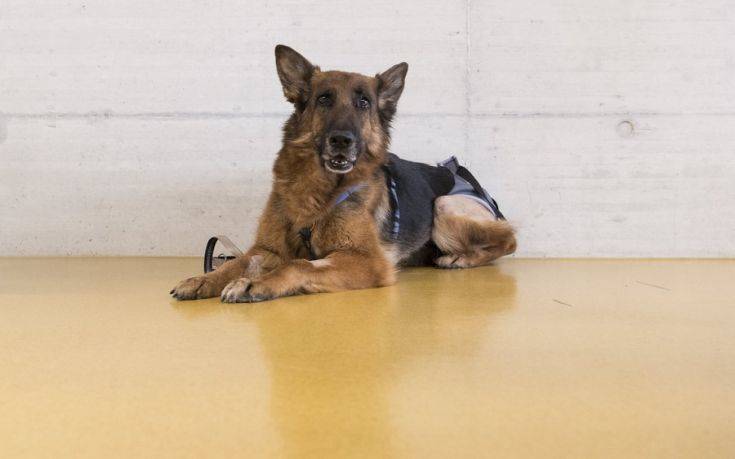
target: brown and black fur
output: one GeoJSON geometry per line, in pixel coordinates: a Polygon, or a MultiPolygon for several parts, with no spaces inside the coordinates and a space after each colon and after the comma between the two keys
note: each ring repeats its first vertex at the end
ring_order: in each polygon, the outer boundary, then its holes
{"type": "Polygon", "coordinates": [[[374,77],[338,71],[322,71],[290,48],[280,45],[276,49],[276,63],[285,96],[296,108],[284,127],[283,144],[275,162],[273,188],[260,220],[255,242],[245,255],[226,263],[214,272],[181,281],[171,292],[176,299],[185,300],[220,296],[224,302],[256,302],[289,295],[386,286],[395,282],[396,268],[415,260],[431,239],[442,253],[434,260],[437,266],[450,268],[480,266],[515,250],[514,230],[504,221],[495,221],[481,205],[474,206],[461,196],[444,196],[436,200],[433,228],[426,228],[424,240],[417,239],[410,249],[393,243],[384,230],[391,211],[384,169],[390,137],[390,123],[401,95],[408,66],[403,62],[374,77]],[[316,260],[308,260],[309,253],[298,233],[301,228],[310,228],[312,249],[316,260]],[[357,184],[362,187],[337,206],[333,205],[340,194],[357,184]]]}

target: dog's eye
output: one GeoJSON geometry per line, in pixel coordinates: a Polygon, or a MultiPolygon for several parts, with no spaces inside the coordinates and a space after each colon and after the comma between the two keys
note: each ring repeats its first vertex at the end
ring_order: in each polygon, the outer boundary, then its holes
{"type": "Polygon", "coordinates": [[[322,106],[327,106],[331,104],[331,98],[329,94],[322,94],[324,95],[320,95],[317,99],[317,103],[322,106]]]}
{"type": "Polygon", "coordinates": [[[368,109],[370,106],[370,100],[365,96],[361,96],[358,100],[358,108],[363,109],[368,109]]]}

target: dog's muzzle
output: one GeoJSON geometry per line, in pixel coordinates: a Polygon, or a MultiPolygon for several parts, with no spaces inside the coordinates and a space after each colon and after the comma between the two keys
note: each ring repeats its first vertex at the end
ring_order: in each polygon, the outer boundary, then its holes
{"type": "Polygon", "coordinates": [[[339,174],[345,174],[350,172],[354,167],[357,157],[357,140],[355,135],[348,131],[331,131],[328,137],[322,157],[325,168],[331,172],[339,174]]]}

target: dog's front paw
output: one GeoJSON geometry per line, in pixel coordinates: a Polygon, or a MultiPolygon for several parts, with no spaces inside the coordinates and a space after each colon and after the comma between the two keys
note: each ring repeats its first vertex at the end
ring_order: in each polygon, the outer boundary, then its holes
{"type": "Polygon", "coordinates": [[[221,296],[222,302],[233,303],[242,302],[246,302],[247,293],[251,285],[251,280],[247,278],[240,278],[230,282],[222,291],[221,296]]]}
{"type": "Polygon", "coordinates": [[[216,284],[207,276],[197,276],[183,280],[169,292],[176,300],[190,300],[216,297],[220,292],[216,284]]]}
{"type": "Polygon", "coordinates": [[[228,303],[250,303],[268,300],[275,296],[259,282],[254,282],[247,278],[241,278],[231,282],[223,290],[221,296],[222,301],[228,303]]]}

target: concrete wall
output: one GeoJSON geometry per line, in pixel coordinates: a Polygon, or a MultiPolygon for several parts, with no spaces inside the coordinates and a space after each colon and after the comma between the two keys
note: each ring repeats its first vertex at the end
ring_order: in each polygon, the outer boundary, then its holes
{"type": "Polygon", "coordinates": [[[405,59],[411,65],[395,128],[393,150],[407,158],[434,161],[455,153],[465,160],[520,228],[520,256],[735,256],[735,4],[730,0],[515,0],[320,2],[288,1],[3,0],[0,10],[0,255],[199,255],[208,235],[225,232],[244,245],[249,241],[269,188],[271,163],[278,148],[280,127],[289,112],[275,73],[273,46],[285,42],[322,66],[373,74],[405,59]]]}

